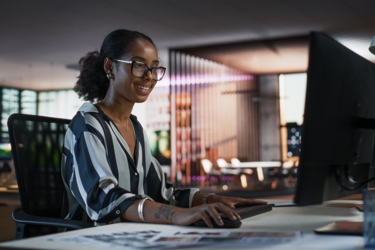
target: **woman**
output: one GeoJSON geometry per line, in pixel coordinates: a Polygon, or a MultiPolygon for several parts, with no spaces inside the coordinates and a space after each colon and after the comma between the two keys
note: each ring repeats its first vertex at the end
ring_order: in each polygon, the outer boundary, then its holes
{"type": "Polygon", "coordinates": [[[80,59],[81,71],[74,89],[87,103],[83,104],[71,122],[65,137],[64,154],[62,165],[62,173],[68,196],[69,209],[66,218],[95,222],[97,224],[105,224],[122,221],[185,225],[189,225],[199,220],[204,220],[209,227],[213,226],[213,219],[219,226],[223,224],[219,212],[233,220],[241,219],[233,209],[236,205],[265,204],[265,202],[249,199],[228,197],[211,194],[201,194],[198,189],[177,190],[166,183],[160,165],[152,156],[145,132],[135,116],[131,114],[134,104],[145,102],[156,84],[164,76],[165,68],[159,66],[158,53],[152,40],[147,36],[139,32],[126,30],[115,30],[104,39],[100,52],[92,52],[80,59]]]}

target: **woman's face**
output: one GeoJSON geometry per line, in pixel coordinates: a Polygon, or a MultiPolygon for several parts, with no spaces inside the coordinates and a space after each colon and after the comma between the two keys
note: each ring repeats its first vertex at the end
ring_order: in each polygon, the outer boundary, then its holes
{"type": "MultiPolygon", "coordinates": [[[[120,98],[121,99],[123,98],[130,102],[135,103],[141,103],[147,100],[149,95],[153,89],[156,83],[156,81],[152,79],[150,70],[146,75],[141,78],[133,76],[131,72],[131,64],[125,63],[117,62],[118,65],[113,67],[113,71],[115,78],[113,84],[116,94],[116,99],[120,98]]],[[[158,54],[155,48],[151,42],[142,38],[137,38],[131,45],[130,51],[121,58],[114,58],[117,59],[131,61],[135,61],[144,63],[150,68],[154,67],[159,66],[158,54]]]]}

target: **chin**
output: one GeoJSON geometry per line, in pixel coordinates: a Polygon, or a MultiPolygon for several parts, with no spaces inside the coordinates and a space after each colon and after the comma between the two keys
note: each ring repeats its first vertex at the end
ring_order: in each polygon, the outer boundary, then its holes
{"type": "Polygon", "coordinates": [[[148,95],[147,97],[137,98],[136,97],[135,103],[143,103],[148,99],[148,95]]]}

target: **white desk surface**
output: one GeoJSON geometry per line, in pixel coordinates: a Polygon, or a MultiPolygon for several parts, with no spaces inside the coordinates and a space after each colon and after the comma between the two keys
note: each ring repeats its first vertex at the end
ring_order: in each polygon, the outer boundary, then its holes
{"type": "MultiPolygon", "coordinates": [[[[274,207],[272,211],[243,220],[241,228],[235,229],[198,229],[210,231],[231,230],[258,232],[300,231],[302,234],[301,240],[298,244],[293,246],[273,245],[262,246],[261,249],[338,249],[342,250],[349,249],[363,249],[363,240],[362,236],[319,235],[312,231],[317,228],[338,220],[363,221],[363,214],[354,208],[348,208],[336,207],[331,204],[340,203],[361,203],[361,201],[350,201],[346,200],[324,204],[326,205],[299,207],[295,206],[289,207],[274,207]]],[[[99,249],[104,249],[96,246],[71,245],[74,243],[61,243],[54,241],[45,240],[52,237],[57,238],[71,236],[107,233],[126,231],[152,230],[167,231],[194,231],[193,227],[187,227],[167,225],[159,225],[136,223],[119,223],[110,225],[86,229],[67,232],[46,236],[11,241],[0,243],[0,249],[4,249],[7,247],[14,247],[20,249],[73,249],[77,250],[82,249],[88,249],[92,250],[99,249]]],[[[277,204],[287,202],[280,200],[268,200],[269,202],[277,204]]],[[[194,247],[194,249],[212,249],[212,246],[199,247],[194,247]]],[[[247,247],[242,247],[239,249],[260,249],[249,246],[247,247]]],[[[214,248],[219,248],[216,244],[214,248]]],[[[123,248],[127,250],[133,248],[123,248]]]]}
{"type": "Polygon", "coordinates": [[[231,167],[236,168],[259,168],[257,167],[266,168],[270,168],[281,167],[282,163],[278,161],[260,161],[258,162],[239,162],[235,164],[231,164],[231,167]]]}

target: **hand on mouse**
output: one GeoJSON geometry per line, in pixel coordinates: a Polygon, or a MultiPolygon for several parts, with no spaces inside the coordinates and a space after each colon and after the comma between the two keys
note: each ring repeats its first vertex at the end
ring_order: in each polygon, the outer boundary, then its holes
{"type": "Polygon", "coordinates": [[[202,219],[207,225],[209,227],[213,228],[214,226],[213,221],[219,226],[223,226],[224,224],[222,218],[224,216],[233,221],[240,220],[240,217],[235,210],[223,204],[218,202],[219,203],[214,203],[192,207],[193,208],[179,208],[174,211],[172,215],[172,223],[178,225],[190,225],[202,219]]]}

